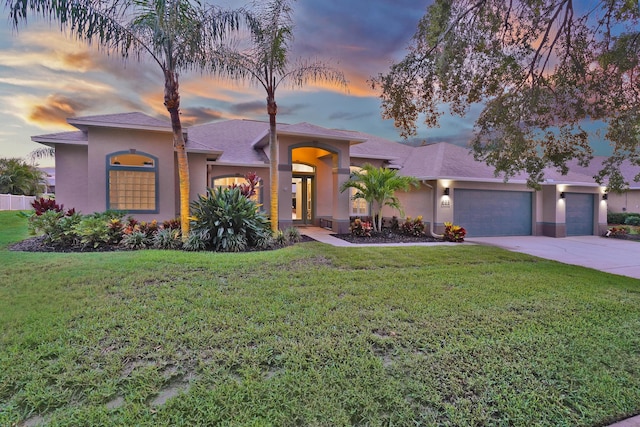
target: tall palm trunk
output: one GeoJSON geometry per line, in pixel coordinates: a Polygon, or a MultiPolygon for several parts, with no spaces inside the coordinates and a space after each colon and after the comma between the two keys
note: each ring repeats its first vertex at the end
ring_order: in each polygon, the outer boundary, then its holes
{"type": "Polygon", "coordinates": [[[173,141],[177,154],[179,181],[181,231],[183,241],[185,241],[189,232],[189,208],[190,186],[188,161],[185,144],[179,112],[180,104],[179,87],[178,76],[176,72],[169,70],[164,70],[165,80],[164,103],[170,115],[173,135],[173,141]]]}
{"type": "Polygon", "coordinates": [[[272,231],[276,232],[278,229],[278,223],[279,219],[278,212],[279,205],[278,200],[278,151],[276,121],[277,109],[277,105],[275,101],[275,97],[273,92],[269,90],[267,101],[267,108],[269,116],[269,120],[270,172],[270,203],[271,225],[272,231]]]}

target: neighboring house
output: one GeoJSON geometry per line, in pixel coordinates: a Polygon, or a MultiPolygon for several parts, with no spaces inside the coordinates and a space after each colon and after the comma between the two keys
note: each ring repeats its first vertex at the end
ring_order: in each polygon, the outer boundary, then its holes
{"type": "MultiPolygon", "coordinates": [[[[572,168],[567,177],[550,170],[541,192],[527,188],[525,177],[515,177],[507,183],[494,176],[492,168],[474,160],[468,149],[447,143],[414,147],[358,132],[329,129],[306,123],[290,125],[278,124],[279,157],[279,227],[283,229],[291,225],[315,225],[330,228],[339,233],[348,232],[351,217],[369,215],[369,207],[361,200],[351,200],[349,191],[342,193],[339,188],[353,170],[366,163],[398,169],[401,175],[417,176],[421,181],[420,188],[399,195],[407,216],[422,216],[439,234],[448,220],[464,226],[470,236],[517,235],[542,235],[558,237],[602,233],[606,226],[607,202],[618,204],[618,199],[603,200],[603,189],[594,182],[592,172],[583,168],[572,168]]],[[[31,140],[56,148],[56,200],[85,213],[109,209],[124,210],[143,220],[175,218],[179,213],[178,176],[170,124],[141,113],[128,113],[74,118],[68,120],[78,131],[35,136],[31,140]]],[[[256,198],[268,214],[269,196],[268,122],[231,120],[189,127],[185,132],[189,162],[192,199],[206,192],[207,187],[224,186],[243,181],[245,173],[256,172],[262,179],[256,198]]],[[[384,216],[398,215],[395,211],[385,210],[384,216]]]]}

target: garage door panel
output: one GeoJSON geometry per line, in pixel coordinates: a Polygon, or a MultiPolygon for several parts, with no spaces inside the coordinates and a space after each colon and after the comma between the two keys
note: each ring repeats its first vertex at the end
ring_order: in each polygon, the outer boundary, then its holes
{"type": "Polygon", "coordinates": [[[476,190],[454,189],[454,222],[466,228],[468,237],[495,236],[515,236],[532,234],[532,192],[476,190]]]}
{"type": "Polygon", "coordinates": [[[565,193],[565,219],[567,236],[589,235],[593,235],[594,219],[594,198],[593,194],[577,193],[565,193]]]}

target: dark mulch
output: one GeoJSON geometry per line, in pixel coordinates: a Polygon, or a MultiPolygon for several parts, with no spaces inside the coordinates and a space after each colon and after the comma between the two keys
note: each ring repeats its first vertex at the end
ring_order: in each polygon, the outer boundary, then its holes
{"type": "MultiPolygon", "coordinates": [[[[43,236],[35,236],[8,246],[8,249],[12,251],[33,252],[60,252],[64,253],[87,252],[99,252],[122,251],[127,251],[132,250],[116,245],[102,245],[97,247],[78,245],[66,246],[54,245],[46,243],[43,236]]],[[[308,236],[302,235],[300,241],[302,243],[316,241],[308,236]]],[[[278,249],[284,246],[275,246],[269,249],[278,249]]],[[[250,251],[256,251],[255,247],[247,250],[250,251]]]]}
{"type": "Polygon", "coordinates": [[[412,236],[404,235],[392,232],[383,232],[381,233],[374,233],[369,237],[365,237],[355,236],[351,234],[334,234],[333,236],[352,243],[357,244],[394,243],[406,243],[429,242],[442,242],[443,240],[426,235],[422,236],[412,236]]]}
{"type": "Polygon", "coordinates": [[[91,246],[77,245],[65,246],[49,244],[45,242],[44,236],[35,236],[8,246],[8,249],[12,251],[35,252],[63,252],[67,253],[76,252],[106,252],[128,250],[120,246],[114,245],[102,245],[95,248],[91,246]]]}

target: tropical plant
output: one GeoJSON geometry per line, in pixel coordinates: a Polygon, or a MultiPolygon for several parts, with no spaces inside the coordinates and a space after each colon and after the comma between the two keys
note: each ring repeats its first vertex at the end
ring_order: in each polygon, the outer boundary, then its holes
{"type": "Polygon", "coordinates": [[[287,239],[287,240],[290,244],[294,244],[300,242],[301,238],[301,234],[299,229],[296,227],[288,227],[288,228],[284,230],[284,233],[287,239]]]}
{"type": "Polygon", "coordinates": [[[445,228],[443,235],[445,241],[454,242],[458,243],[463,242],[466,235],[466,230],[462,226],[456,225],[450,222],[444,222],[445,228]]]}
{"type": "Polygon", "coordinates": [[[41,215],[48,210],[52,210],[58,212],[64,212],[64,205],[58,205],[55,200],[56,199],[48,198],[41,197],[34,200],[31,204],[34,210],[34,215],[41,215]]]}
{"type": "Polygon", "coordinates": [[[166,228],[162,228],[155,233],[153,237],[153,247],[160,249],[178,249],[182,247],[182,242],[179,229],[166,228]]]}
{"type": "Polygon", "coordinates": [[[153,244],[151,239],[144,232],[140,231],[135,231],[128,234],[124,234],[120,243],[121,246],[127,249],[137,250],[142,249],[149,247],[153,244]]]}
{"type": "Polygon", "coordinates": [[[392,118],[404,137],[416,135],[418,118],[423,118],[427,126],[436,127],[446,105],[452,114],[464,116],[472,106],[481,106],[472,142],[475,159],[484,161],[509,178],[520,172],[528,173],[528,185],[538,189],[543,181],[545,168],[550,167],[566,173],[571,159],[583,167],[589,162],[594,152],[589,139],[601,139],[598,123],[603,123],[607,129],[601,135],[613,145],[613,153],[602,165],[596,179],[614,190],[629,186],[619,169],[626,158],[636,165],[640,165],[640,33],[640,8],[635,0],[580,2],[569,0],[514,1],[510,0],[435,0],[421,20],[406,57],[392,66],[388,74],[373,78],[374,86],[381,88],[383,118],[392,118]]]}
{"type": "Polygon", "coordinates": [[[33,165],[27,163],[20,159],[14,158],[2,158],[0,161],[0,194],[29,195],[36,195],[45,191],[46,185],[45,173],[33,165]]]}
{"type": "Polygon", "coordinates": [[[246,48],[235,46],[218,49],[212,59],[212,67],[216,71],[237,79],[247,79],[259,85],[267,92],[267,112],[269,116],[270,201],[270,210],[271,228],[274,232],[278,230],[278,151],[276,117],[278,109],[276,101],[276,91],[283,83],[295,87],[301,87],[308,83],[323,81],[346,87],[347,83],[343,73],[320,61],[298,60],[292,64],[289,60],[290,45],[293,41],[292,0],[272,0],[257,10],[249,20],[251,42],[246,48]]]}
{"type": "Polygon", "coordinates": [[[187,251],[203,251],[207,249],[208,243],[210,240],[210,235],[207,230],[195,231],[192,229],[186,239],[183,243],[183,249],[187,251]]]}
{"type": "Polygon", "coordinates": [[[79,224],[82,219],[82,215],[74,212],[69,214],[60,211],[48,210],[39,215],[32,215],[28,221],[29,231],[33,234],[43,233],[45,242],[59,246],[71,246],[77,243],[79,238],[75,228],[79,224]]]}
{"type": "Polygon", "coordinates": [[[10,16],[15,26],[22,22],[26,22],[29,12],[59,21],[61,30],[68,30],[74,35],[89,42],[97,42],[106,52],[118,52],[127,58],[131,52],[137,57],[147,55],[161,68],[164,78],[164,105],[170,115],[174,146],[176,150],[179,176],[181,228],[183,236],[187,236],[189,229],[189,195],[190,191],[188,162],[180,115],[179,71],[203,67],[205,52],[210,52],[228,31],[237,27],[238,13],[223,13],[213,7],[206,9],[196,0],[116,0],[112,2],[104,2],[97,0],[75,0],[60,2],[53,0],[7,0],[10,16]]]}
{"type": "Polygon", "coordinates": [[[402,234],[413,236],[420,236],[424,235],[425,231],[425,225],[422,216],[417,217],[412,219],[411,217],[407,217],[400,228],[402,234]]]}
{"type": "Polygon", "coordinates": [[[192,202],[191,207],[193,219],[191,226],[192,230],[197,233],[208,233],[207,248],[212,250],[225,252],[243,250],[242,245],[246,247],[253,247],[267,235],[271,234],[268,219],[259,211],[258,206],[255,202],[244,196],[240,188],[226,188],[218,187],[214,189],[209,189],[206,196],[200,195],[198,199],[192,202]]]}
{"type": "Polygon", "coordinates": [[[86,215],[79,222],[73,226],[73,230],[78,237],[80,243],[86,247],[93,247],[94,249],[107,244],[111,243],[114,237],[108,222],[102,217],[98,215],[86,215]]]}
{"type": "Polygon", "coordinates": [[[368,221],[364,221],[360,218],[356,218],[350,225],[350,231],[352,235],[360,237],[371,237],[372,223],[368,221]]]}
{"type": "Polygon", "coordinates": [[[398,170],[381,167],[375,167],[368,163],[363,165],[361,169],[353,172],[348,180],[341,185],[340,191],[343,192],[349,188],[354,188],[356,191],[352,197],[354,200],[361,198],[367,201],[372,206],[372,210],[374,217],[377,221],[373,221],[374,231],[382,231],[382,210],[385,205],[398,210],[403,215],[402,207],[395,193],[401,190],[407,192],[411,186],[418,187],[420,183],[416,177],[402,176],[398,175],[398,170]]]}

